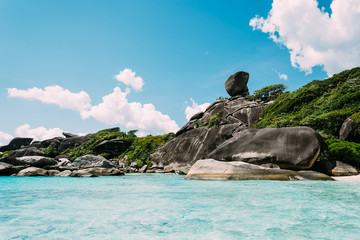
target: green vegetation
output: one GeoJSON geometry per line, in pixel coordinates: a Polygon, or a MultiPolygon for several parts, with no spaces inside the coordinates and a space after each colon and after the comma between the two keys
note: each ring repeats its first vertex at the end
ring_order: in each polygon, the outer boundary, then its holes
{"type": "Polygon", "coordinates": [[[252,127],[255,128],[278,127],[308,126],[318,131],[324,138],[337,137],[342,124],[345,119],[355,114],[355,118],[360,111],[360,68],[356,68],[342,72],[322,81],[316,80],[291,93],[282,93],[261,115],[261,120],[252,127]]]}
{"type": "Polygon", "coordinates": [[[14,151],[12,150],[8,151],[7,151],[0,153],[0,158],[1,158],[5,157],[9,155],[14,151]]]}
{"type": "Polygon", "coordinates": [[[215,113],[212,117],[211,115],[209,122],[206,127],[209,128],[213,126],[218,126],[220,123],[219,116],[220,118],[219,113],[215,113]]]}
{"type": "MultiPolygon", "coordinates": [[[[360,71],[360,67],[344,71],[330,78],[323,80],[316,80],[291,93],[287,92],[279,95],[274,102],[270,105],[261,113],[259,122],[252,127],[255,128],[307,126],[313,128],[318,132],[326,139],[319,159],[338,160],[350,164],[360,169],[360,71]],[[346,118],[351,118],[356,124],[357,128],[355,134],[354,142],[344,141],[339,140],[339,131],[343,123],[346,118]]],[[[256,96],[266,97],[265,90],[272,89],[265,86],[265,88],[255,91],[256,96]]]]}
{"type": "Polygon", "coordinates": [[[126,152],[120,155],[120,157],[124,157],[127,156],[125,161],[125,165],[129,165],[133,162],[137,163],[139,167],[143,166],[145,164],[149,166],[151,166],[151,162],[149,159],[150,154],[151,154],[160,146],[168,142],[175,134],[173,133],[168,133],[170,134],[166,134],[158,136],[153,136],[149,135],[145,137],[140,137],[136,138],[135,137],[133,142],[126,152]]]}
{"type": "Polygon", "coordinates": [[[339,139],[337,139],[332,138],[325,141],[326,145],[326,150],[325,148],[324,153],[325,155],[328,160],[336,161],[336,160],[344,162],[356,167],[358,169],[360,169],[360,143],[351,142],[338,140],[339,139]]]}
{"type": "MultiPolygon", "coordinates": [[[[130,146],[136,137],[134,133],[137,131],[130,131],[128,134],[124,132],[121,132],[119,128],[114,128],[116,129],[105,129],[93,134],[91,134],[87,135],[93,138],[86,142],[85,142],[79,146],[74,147],[76,148],[67,149],[60,154],[70,156],[70,160],[74,160],[78,157],[89,154],[92,154],[97,155],[97,153],[93,150],[96,145],[105,140],[117,139],[121,139],[124,140],[127,146],[130,146]]],[[[109,155],[102,153],[104,157],[109,155]]]]}
{"type": "MultiPolygon", "coordinates": [[[[89,134],[88,136],[92,137],[91,139],[78,146],[64,150],[61,154],[69,156],[70,160],[74,160],[78,157],[88,154],[100,155],[106,158],[126,158],[125,165],[129,165],[133,162],[135,162],[140,166],[145,165],[143,164],[151,165],[151,161],[149,160],[149,156],[160,146],[164,144],[170,140],[175,134],[173,133],[157,136],[153,136],[149,135],[145,137],[137,137],[136,134],[137,130],[132,130],[126,133],[119,130],[119,128],[115,128],[111,129],[105,129],[93,134],[89,134]],[[106,152],[95,152],[94,149],[95,146],[105,140],[110,140],[113,139],[122,139],[125,143],[125,148],[122,152],[118,152],[118,156],[111,156],[111,154],[106,152]]],[[[46,155],[53,154],[52,149],[43,149],[46,155]]]]}
{"type": "Polygon", "coordinates": [[[254,91],[254,99],[268,100],[273,99],[274,99],[280,95],[286,88],[283,84],[275,84],[277,85],[273,85],[267,86],[261,89],[257,90],[254,91]]]}

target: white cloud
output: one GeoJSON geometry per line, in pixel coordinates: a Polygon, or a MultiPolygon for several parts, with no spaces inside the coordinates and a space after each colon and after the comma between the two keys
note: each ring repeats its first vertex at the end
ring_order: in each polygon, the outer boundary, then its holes
{"type": "Polygon", "coordinates": [[[47,129],[44,127],[39,127],[31,129],[31,127],[29,124],[25,124],[20,126],[15,130],[15,135],[19,137],[30,137],[35,139],[36,140],[43,140],[50,139],[54,137],[58,137],[63,135],[62,134],[63,130],[56,128],[47,129]]]}
{"type": "Polygon", "coordinates": [[[187,106],[185,110],[186,119],[189,120],[190,120],[191,117],[197,113],[205,111],[206,109],[210,104],[211,103],[206,103],[199,105],[191,98],[192,106],[187,106]]]}
{"type": "Polygon", "coordinates": [[[9,134],[5,133],[0,131],[0,146],[5,145],[7,145],[14,137],[9,134]]]}
{"type": "Polygon", "coordinates": [[[136,77],[135,78],[135,74],[137,74],[130,69],[125,69],[122,71],[120,71],[120,73],[114,76],[116,80],[123,83],[127,85],[129,85],[137,91],[142,90],[142,88],[144,84],[144,82],[142,78],[138,76],[136,77]]]}
{"type": "Polygon", "coordinates": [[[277,74],[280,80],[281,79],[282,79],[286,81],[288,80],[288,76],[285,74],[283,74],[274,69],[275,73],[277,73],[277,74]]]}
{"type": "Polygon", "coordinates": [[[318,4],[316,0],[274,0],[270,11],[267,18],[257,16],[250,20],[250,26],[270,35],[269,38],[276,42],[284,45],[289,49],[292,66],[296,67],[308,74],[312,72],[312,68],[316,66],[322,66],[329,76],[340,71],[360,65],[360,23],[360,0],[333,0],[330,6],[332,11],[331,17],[323,9],[319,9],[318,4]]]}
{"type": "Polygon", "coordinates": [[[109,125],[118,124],[122,124],[128,129],[137,129],[141,135],[146,135],[146,133],[155,134],[161,134],[171,132],[176,132],[179,128],[175,121],[170,119],[170,117],[156,110],[153,104],[143,104],[136,102],[128,102],[127,97],[131,90],[127,88],[124,92],[117,86],[112,93],[103,97],[102,99],[102,103],[92,107],[90,111],[86,112],[82,116],[86,118],[92,117],[99,121],[109,125]]]}
{"type": "MultiPolygon", "coordinates": [[[[83,119],[94,118],[100,122],[111,125],[118,124],[124,126],[128,129],[135,129],[139,130],[138,135],[157,134],[161,134],[171,132],[176,132],[179,128],[175,121],[170,119],[170,117],[156,110],[154,104],[143,104],[136,102],[128,102],[127,95],[131,92],[128,87],[123,93],[119,87],[114,88],[114,92],[107,95],[102,98],[103,101],[99,105],[92,106],[90,97],[86,92],[82,91],[78,93],[74,93],[59,86],[50,86],[43,89],[35,88],[24,90],[19,90],[15,88],[8,89],[8,96],[22,98],[30,100],[38,100],[44,103],[53,103],[63,108],[78,111],[83,119]]],[[[51,129],[47,130],[43,128],[30,129],[29,125],[25,124],[17,129],[16,134],[26,136],[36,136],[38,140],[46,136],[52,136],[62,132],[60,129],[51,129]]],[[[115,76],[117,80],[132,86],[135,90],[140,90],[143,85],[143,81],[141,77],[135,77],[135,73],[128,69],[126,69],[115,76]]]]}
{"type": "Polygon", "coordinates": [[[35,87],[30,89],[24,90],[19,90],[15,88],[8,88],[8,97],[16,97],[31,100],[38,100],[44,103],[51,104],[55,104],[62,108],[68,109],[75,110],[80,112],[88,110],[91,106],[90,102],[91,102],[90,96],[86,92],[82,91],[78,93],[74,93],[70,91],[59,86],[55,85],[56,86],[50,86],[43,88],[45,89],[40,89],[35,87]]]}

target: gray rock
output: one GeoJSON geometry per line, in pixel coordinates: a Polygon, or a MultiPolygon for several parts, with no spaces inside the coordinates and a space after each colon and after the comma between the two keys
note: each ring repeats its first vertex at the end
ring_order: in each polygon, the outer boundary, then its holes
{"type": "Polygon", "coordinates": [[[62,133],[64,137],[65,136],[67,138],[77,137],[79,135],[71,134],[73,133],[64,132],[62,133]]]}
{"type": "Polygon", "coordinates": [[[217,160],[234,161],[242,161],[255,164],[259,164],[274,163],[284,169],[291,169],[295,170],[308,169],[312,166],[317,157],[320,152],[320,147],[322,139],[318,133],[312,129],[307,127],[295,127],[291,128],[277,128],[255,129],[249,129],[238,132],[236,136],[222,143],[219,147],[209,154],[209,157],[217,160]]]}
{"type": "Polygon", "coordinates": [[[241,71],[231,75],[226,81],[225,84],[225,88],[228,93],[231,97],[239,95],[245,96],[249,94],[247,86],[247,83],[249,79],[249,73],[242,71],[241,71]]]}
{"type": "Polygon", "coordinates": [[[199,112],[195,114],[190,118],[190,121],[199,119],[203,117],[204,113],[205,112],[199,112]]]}
{"type": "Polygon", "coordinates": [[[60,172],[54,175],[57,177],[70,177],[72,173],[72,171],[70,170],[65,170],[60,172]]]}
{"type": "Polygon", "coordinates": [[[356,126],[355,122],[349,118],[347,118],[343,123],[339,132],[339,139],[342,140],[352,140],[355,134],[356,126]]]}
{"type": "Polygon", "coordinates": [[[105,140],[96,145],[93,149],[96,153],[108,153],[110,158],[117,156],[126,151],[129,146],[128,142],[122,139],[113,139],[109,140],[105,140]]]}
{"type": "Polygon", "coordinates": [[[17,137],[13,139],[9,142],[9,144],[5,146],[1,146],[0,148],[0,152],[10,151],[11,150],[15,150],[21,148],[23,146],[27,146],[32,142],[33,138],[27,138],[17,137]]]}
{"type": "Polygon", "coordinates": [[[19,157],[15,159],[21,164],[26,165],[30,165],[36,167],[44,167],[50,165],[55,165],[58,163],[55,159],[42,156],[25,156],[23,157],[19,157]]]}
{"type": "Polygon", "coordinates": [[[72,172],[71,177],[86,177],[103,176],[118,176],[123,175],[125,174],[121,171],[115,168],[90,168],[86,169],[82,169],[78,170],[72,172]]]}
{"type": "Polygon", "coordinates": [[[33,167],[29,167],[27,168],[26,168],[20,171],[17,175],[18,176],[47,176],[47,170],[41,168],[33,167]]]}
{"type": "Polygon", "coordinates": [[[135,169],[139,168],[138,164],[136,162],[132,162],[130,165],[131,168],[137,168],[135,169]]]}
{"type": "Polygon", "coordinates": [[[179,164],[185,166],[194,164],[196,160],[208,158],[208,154],[215,149],[225,141],[233,137],[243,130],[256,123],[259,119],[260,113],[265,109],[267,105],[263,106],[254,101],[250,101],[240,96],[236,96],[229,99],[221,100],[217,100],[206,109],[204,113],[197,114],[176,133],[176,137],[172,139],[166,144],[157,149],[157,151],[150,156],[150,160],[157,166],[166,166],[170,164],[179,164]],[[210,117],[218,116],[218,124],[209,128],[210,117]]]}
{"type": "Polygon", "coordinates": [[[260,166],[247,163],[239,161],[231,162],[227,162],[217,161],[213,159],[205,159],[203,160],[199,160],[192,166],[190,170],[186,176],[186,179],[203,180],[286,180],[333,180],[332,178],[324,174],[311,171],[298,171],[287,170],[272,168],[265,168],[260,166]]]}
{"type": "Polygon", "coordinates": [[[76,158],[74,162],[73,161],[72,166],[77,167],[80,169],[87,168],[97,168],[95,167],[102,168],[112,168],[116,166],[110,161],[104,158],[104,157],[92,155],[86,155],[81,157],[76,158]]]}
{"type": "Polygon", "coordinates": [[[147,171],[148,167],[147,165],[143,165],[139,170],[140,173],[145,173],[147,171]]]}
{"type": "Polygon", "coordinates": [[[49,139],[42,141],[41,142],[41,147],[44,148],[52,148],[56,149],[60,146],[61,142],[65,139],[61,137],[54,137],[56,138],[49,139]]]}
{"type": "Polygon", "coordinates": [[[71,165],[71,161],[66,158],[60,158],[58,161],[58,166],[70,166],[71,165]]]}
{"type": "Polygon", "coordinates": [[[344,163],[340,161],[321,161],[315,163],[313,168],[314,170],[322,172],[331,176],[346,176],[357,175],[359,174],[357,170],[355,168],[348,164],[344,163]]]}
{"type": "Polygon", "coordinates": [[[65,138],[61,143],[58,149],[58,152],[61,153],[65,150],[69,148],[73,148],[77,146],[79,146],[83,143],[88,141],[95,137],[96,136],[90,135],[86,135],[88,136],[78,136],[69,138],[65,138]]]}
{"type": "Polygon", "coordinates": [[[26,156],[44,156],[44,152],[43,152],[39,150],[35,147],[26,147],[28,148],[17,149],[19,150],[14,150],[12,153],[5,157],[1,159],[2,162],[6,162],[15,165],[21,165],[22,163],[16,160],[16,158],[26,156]]]}
{"type": "Polygon", "coordinates": [[[49,176],[55,176],[61,172],[58,170],[47,170],[48,177],[49,176]]]}
{"type": "Polygon", "coordinates": [[[7,163],[1,162],[0,163],[0,176],[9,176],[13,174],[15,172],[13,167],[15,166],[12,165],[7,163]]]}

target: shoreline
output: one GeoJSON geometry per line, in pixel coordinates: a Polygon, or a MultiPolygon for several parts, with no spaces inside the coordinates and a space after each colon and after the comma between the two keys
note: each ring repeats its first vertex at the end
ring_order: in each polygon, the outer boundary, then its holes
{"type": "Polygon", "coordinates": [[[360,173],[359,175],[345,176],[341,176],[335,177],[337,176],[333,176],[331,177],[337,181],[355,182],[360,182],[360,173]]]}

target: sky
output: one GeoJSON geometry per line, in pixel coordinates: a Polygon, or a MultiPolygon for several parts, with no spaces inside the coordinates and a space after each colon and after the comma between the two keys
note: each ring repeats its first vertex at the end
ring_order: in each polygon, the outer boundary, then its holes
{"type": "Polygon", "coordinates": [[[247,71],[250,75],[248,86],[250,92],[272,84],[284,84],[290,92],[315,79],[324,79],[334,74],[360,65],[360,0],[275,0],[271,1],[257,0],[252,1],[238,0],[217,1],[207,0],[155,0],[77,1],[65,0],[59,1],[37,0],[0,0],[0,97],[1,107],[0,130],[0,145],[7,144],[14,136],[31,137],[41,140],[61,135],[63,131],[79,134],[92,133],[105,128],[120,127],[122,131],[138,130],[138,136],[153,135],[175,132],[184,125],[193,114],[202,111],[219,97],[228,97],[224,85],[227,78],[236,71],[247,71]]]}

